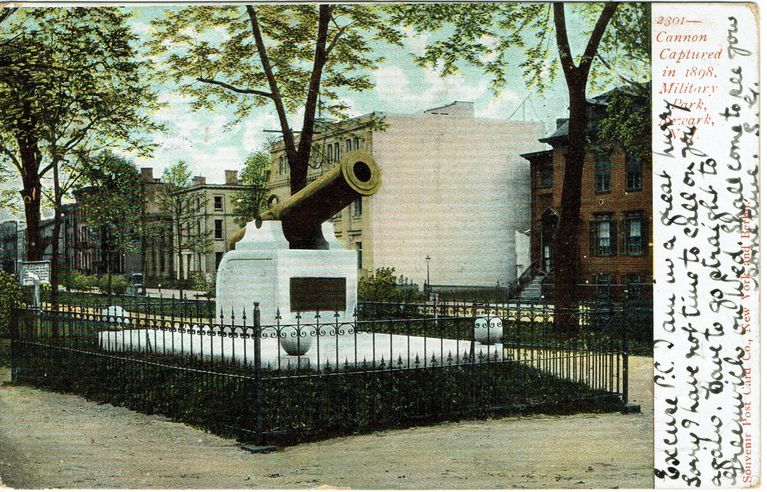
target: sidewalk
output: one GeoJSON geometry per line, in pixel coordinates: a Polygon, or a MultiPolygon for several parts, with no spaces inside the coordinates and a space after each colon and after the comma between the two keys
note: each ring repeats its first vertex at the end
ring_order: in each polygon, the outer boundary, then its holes
{"type": "MultiPolygon", "coordinates": [[[[91,403],[77,396],[52,393],[21,386],[0,386],[0,481],[13,488],[307,488],[322,486],[364,488],[644,488],[653,486],[652,358],[634,357],[630,362],[631,398],[642,406],[642,414],[581,414],[570,416],[540,416],[461,422],[341,438],[291,447],[271,454],[255,455],[242,451],[236,443],[157,416],[147,416],[123,408],[91,403]]],[[[8,378],[9,369],[0,367],[0,379],[8,378]]]]}

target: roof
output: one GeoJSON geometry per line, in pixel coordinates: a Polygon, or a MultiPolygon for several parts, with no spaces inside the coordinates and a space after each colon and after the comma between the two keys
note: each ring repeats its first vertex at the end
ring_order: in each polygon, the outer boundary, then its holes
{"type": "Polygon", "coordinates": [[[536,158],[540,157],[544,157],[551,156],[553,152],[553,149],[548,149],[546,150],[538,151],[521,154],[519,155],[522,157],[528,160],[536,159],[536,158]]]}
{"type": "Polygon", "coordinates": [[[558,127],[553,133],[543,138],[539,139],[540,142],[548,143],[551,141],[566,137],[568,136],[569,132],[569,120],[566,120],[563,124],[558,127]]]}
{"type": "MultiPolygon", "coordinates": [[[[608,106],[610,97],[616,93],[636,94],[634,88],[629,86],[620,86],[591,98],[585,98],[588,105],[604,108],[608,106]]],[[[564,138],[569,135],[569,121],[566,121],[561,125],[551,134],[539,140],[540,142],[549,143],[552,141],[564,138]]],[[[645,86],[649,87],[649,83],[646,83],[645,86]]]]}

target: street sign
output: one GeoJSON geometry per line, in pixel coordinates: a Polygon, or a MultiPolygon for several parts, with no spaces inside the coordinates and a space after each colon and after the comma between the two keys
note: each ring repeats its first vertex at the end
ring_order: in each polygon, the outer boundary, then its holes
{"type": "Polygon", "coordinates": [[[21,263],[21,278],[23,286],[33,286],[34,284],[33,279],[26,274],[30,273],[35,273],[40,279],[40,284],[50,284],[50,277],[51,263],[48,259],[43,261],[25,261],[21,263]]]}

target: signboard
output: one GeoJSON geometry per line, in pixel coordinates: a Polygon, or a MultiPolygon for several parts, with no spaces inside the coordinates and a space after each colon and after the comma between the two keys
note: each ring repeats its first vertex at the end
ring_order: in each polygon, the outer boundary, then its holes
{"type": "Polygon", "coordinates": [[[33,279],[28,276],[28,273],[35,273],[40,279],[41,284],[50,284],[50,276],[51,264],[49,260],[44,261],[25,261],[21,263],[21,281],[23,286],[30,286],[34,285],[33,279]]]}
{"type": "Polygon", "coordinates": [[[346,278],[316,277],[290,277],[290,312],[337,311],[341,312],[346,310],[346,278]]]}

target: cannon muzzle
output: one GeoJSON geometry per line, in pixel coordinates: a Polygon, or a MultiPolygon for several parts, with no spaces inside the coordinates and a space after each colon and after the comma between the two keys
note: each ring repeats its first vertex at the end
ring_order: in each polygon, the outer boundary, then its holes
{"type": "MultiPolygon", "coordinates": [[[[380,170],[371,155],[366,152],[357,150],[345,153],[339,164],[295,194],[283,202],[279,203],[260,214],[256,219],[256,225],[260,227],[262,220],[281,220],[284,234],[292,249],[327,249],[328,245],[321,233],[321,224],[331,218],[358,198],[375,194],[381,185],[380,170]]],[[[230,248],[243,237],[244,229],[230,236],[230,248]]]]}

